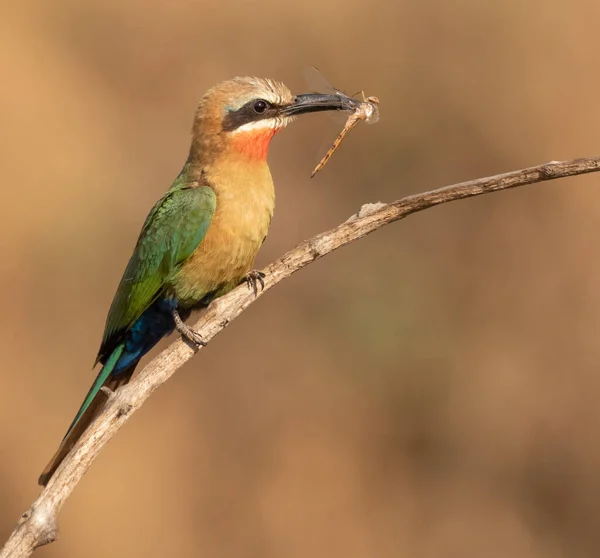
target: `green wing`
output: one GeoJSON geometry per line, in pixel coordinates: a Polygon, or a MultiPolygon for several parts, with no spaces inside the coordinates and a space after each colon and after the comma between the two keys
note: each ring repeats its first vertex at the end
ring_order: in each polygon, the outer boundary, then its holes
{"type": "Polygon", "coordinates": [[[133,254],[128,264],[109,311],[98,360],[107,357],[122,336],[142,314],[160,295],[167,281],[179,267],[194,251],[204,237],[211,222],[216,206],[216,195],[209,186],[195,187],[180,186],[177,181],[168,193],[153,207],[145,222],[139,237],[133,254]]]}

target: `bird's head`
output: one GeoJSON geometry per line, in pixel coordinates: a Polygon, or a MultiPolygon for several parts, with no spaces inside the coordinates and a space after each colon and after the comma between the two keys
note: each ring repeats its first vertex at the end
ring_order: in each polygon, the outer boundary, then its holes
{"type": "Polygon", "coordinates": [[[207,91],[200,102],[194,119],[192,152],[201,158],[217,156],[221,153],[228,153],[232,150],[255,160],[265,161],[270,142],[275,133],[282,129],[298,115],[312,112],[332,110],[353,110],[356,104],[355,100],[343,95],[314,93],[295,95],[282,83],[269,79],[250,77],[238,77],[221,83],[207,91]]]}

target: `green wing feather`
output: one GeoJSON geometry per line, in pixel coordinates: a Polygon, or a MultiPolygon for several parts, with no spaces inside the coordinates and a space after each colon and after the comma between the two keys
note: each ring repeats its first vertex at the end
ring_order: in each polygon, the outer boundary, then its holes
{"type": "Polygon", "coordinates": [[[127,266],[109,311],[102,343],[97,360],[105,359],[120,340],[122,336],[142,314],[160,295],[165,285],[179,267],[194,251],[204,237],[212,220],[216,206],[216,194],[209,186],[188,187],[176,180],[172,188],[158,202],[152,209],[145,222],[139,237],[133,254],[127,266]]]}

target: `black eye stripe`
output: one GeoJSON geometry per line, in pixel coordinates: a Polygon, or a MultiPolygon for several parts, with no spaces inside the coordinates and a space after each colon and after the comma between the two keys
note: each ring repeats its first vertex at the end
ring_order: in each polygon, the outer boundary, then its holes
{"type": "Polygon", "coordinates": [[[240,109],[233,111],[229,111],[224,118],[222,124],[222,131],[232,131],[248,123],[275,117],[278,113],[278,107],[273,106],[267,101],[263,99],[255,99],[243,105],[240,109]],[[255,105],[261,101],[266,104],[264,112],[257,112],[255,105]]]}

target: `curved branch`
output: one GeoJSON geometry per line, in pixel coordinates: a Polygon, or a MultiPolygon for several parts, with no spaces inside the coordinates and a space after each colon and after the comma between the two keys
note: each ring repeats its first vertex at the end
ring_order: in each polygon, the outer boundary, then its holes
{"type": "MultiPolygon", "coordinates": [[[[561,162],[554,162],[513,172],[474,180],[406,197],[389,204],[367,204],[354,216],[337,227],[305,241],[265,268],[264,289],[256,295],[244,285],[213,302],[194,326],[206,341],[210,340],[258,298],[281,281],[315,260],[337,249],[361,238],[385,225],[437,205],[461,199],[555,179],[600,171],[600,157],[561,162]]],[[[30,556],[35,548],[54,541],[58,538],[58,513],[89,467],[109,440],[156,389],[165,382],[187,361],[194,355],[195,350],[181,340],[177,340],[148,364],[133,380],[110,397],[102,412],[75,446],[30,508],[24,513],[0,554],[0,558],[21,558],[30,556]]]]}

